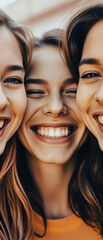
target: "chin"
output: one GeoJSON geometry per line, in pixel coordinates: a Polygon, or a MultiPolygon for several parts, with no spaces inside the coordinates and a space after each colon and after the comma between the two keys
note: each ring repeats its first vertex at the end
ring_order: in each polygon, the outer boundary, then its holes
{"type": "Polygon", "coordinates": [[[103,141],[99,141],[97,140],[101,151],[103,152],[103,141]]]}

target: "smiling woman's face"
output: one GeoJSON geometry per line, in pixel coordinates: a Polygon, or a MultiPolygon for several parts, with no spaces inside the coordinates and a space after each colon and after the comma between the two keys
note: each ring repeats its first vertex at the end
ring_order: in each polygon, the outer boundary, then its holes
{"type": "Polygon", "coordinates": [[[26,104],[26,97],[24,85],[24,74],[23,61],[21,52],[20,48],[16,39],[12,33],[8,28],[4,26],[0,26],[0,154],[2,154],[5,148],[7,142],[15,132],[19,126],[21,122],[25,110],[26,104]]]}
{"type": "Polygon", "coordinates": [[[71,157],[80,144],[82,138],[85,134],[85,126],[80,117],[79,111],[76,102],[76,96],[77,84],[73,80],[71,75],[67,67],[64,63],[60,55],[58,48],[53,46],[42,46],[41,48],[35,49],[32,61],[30,70],[26,80],[26,90],[28,99],[27,102],[27,107],[21,127],[19,131],[19,136],[23,144],[31,154],[41,161],[48,163],[66,163],[71,157]]]}
{"type": "Polygon", "coordinates": [[[103,152],[103,21],[100,21],[93,26],[89,32],[86,38],[83,49],[82,56],[79,68],[79,73],[80,77],[79,82],[77,94],[77,102],[81,111],[82,116],[84,121],[86,125],[89,129],[94,135],[97,139],[100,147],[103,152]]]}

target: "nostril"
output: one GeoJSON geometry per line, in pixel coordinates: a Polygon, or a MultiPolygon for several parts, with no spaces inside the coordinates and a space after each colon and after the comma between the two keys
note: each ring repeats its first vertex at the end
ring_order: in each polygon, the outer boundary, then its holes
{"type": "Polygon", "coordinates": [[[49,111],[46,113],[51,114],[51,112],[49,111]]]}
{"type": "Polygon", "coordinates": [[[63,111],[59,113],[59,116],[63,115],[65,113],[63,111]]]}

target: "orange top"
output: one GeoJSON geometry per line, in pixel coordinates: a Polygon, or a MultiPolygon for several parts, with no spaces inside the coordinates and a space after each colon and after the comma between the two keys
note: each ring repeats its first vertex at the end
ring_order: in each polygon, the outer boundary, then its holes
{"type": "MultiPolygon", "coordinates": [[[[40,239],[44,240],[99,240],[103,239],[101,236],[90,227],[86,224],[79,218],[73,214],[72,216],[66,218],[60,219],[50,220],[52,219],[47,219],[47,227],[46,234],[43,238],[40,239]]],[[[35,232],[42,235],[44,231],[44,225],[42,219],[38,214],[34,212],[34,222],[35,232]]],[[[38,240],[41,238],[34,236],[33,240],[38,240]]]]}

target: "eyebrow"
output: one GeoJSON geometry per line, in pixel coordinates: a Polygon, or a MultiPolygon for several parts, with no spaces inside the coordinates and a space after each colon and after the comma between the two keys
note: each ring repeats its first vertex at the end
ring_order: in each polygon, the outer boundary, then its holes
{"type": "Polygon", "coordinates": [[[48,82],[46,80],[40,79],[28,78],[29,79],[25,79],[25,85],[29,84],[33,84],[31,83],[36,84],[46,84],[47,86],[48,82]]]}
{"type": "Polygon", "coordinates": [[[81,60],[78,66],[79,67],[84,64],[92,64],[101,65],[99,60],[94,58],[87,58],[82,60],[81,60]]]}
{"type": "Polygon", "coordinates": [[[5,71],[15,71],[19,70],[25,72],[24,67],[20,65],[8,65],[7,67],[6,65],[5,71]]]}
{"type": "Polygon", "coordinates": [[[77,82],[76,81],[72,76],[71,78],[69,78],[65,80],[64,80],[63,84],[65,85],[69,84],[73,84],[77,82]]]}
{"type": "MultiPolygon", "coordinates": [[[[31,83],[36,84],[46,84],[47,86],[48,82],[45,80],[41,79],[27,78],[29,79],[25,79],[25,85],[29,84],[33,84],[31,83]]],[[[65,80],[64,81],[63,83],[64,85],[76,83],[75,79],[73,78],[69,78],[65,80]]]]}

